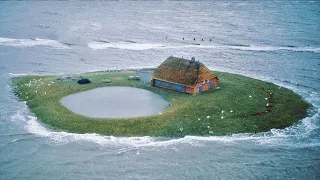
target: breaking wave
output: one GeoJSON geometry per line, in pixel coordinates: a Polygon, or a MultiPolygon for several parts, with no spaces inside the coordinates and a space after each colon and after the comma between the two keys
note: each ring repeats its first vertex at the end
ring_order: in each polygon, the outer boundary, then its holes
{"type": "Polygon", "coordinates": [[[24,123],[24,129],[29,133],[31,133],[37,136],[49,138],[51,142],[57,145],[61,145],[69,143],[76,141],[86,141],[96,143],[102,145],[106,145],[129,146],[137,147],[148,146],[158,146],[167,145],[171,144],[184,142],[191,143],[186,140],[180,139],[174,139],[162,141],[157,141],[156,138],[151,137],[147,136],[141,137],[123,137],[105,136],[93,133],[89,134],[80,134],[64,132],[60,132],[52,131],[48,129],[40,123],[38,121],[36,117],[28,115],[27,107],[25,106],[24,108],[19,110],[15,115],[11,116],[11,120],[15,122],[20,122],[24,123]]]}
{"type": "Polygon", "coordinates": [[[307,52],[320,53],[320,48],[312,47],[298,47],[286,46],[282,47],[278,46],[262,46],[251,45],[247,46],[225,46],[228,48],[237,50],[252,51],[292,51],[303,52],[307,52]]]}
{"type": "Polygon", "coordinates": [[[304,118],[301,122],[284,129],[273,129],[268,132],[255,134],[251,133],[234,134],[229,136],[211,136],[207,137],[195,136],[186,136],[182,138],[171,139],[167,138],[159,138],[146,136],[140,137],[123,137],[105,136],[93,133],[89,134],[80,134],[55,131],[48,129],[39,122],[38,123],[37,117],[30,116],[27,106],[25,104],[24,107],[17,111],[17,113],[11,116],[11,120],[17,123],[22,123],[26,131],[37,136],[49,138],[50,143],[57,145],[62,145],[78,141],[84,141],[98,144],[104,146],[112,145],[118,147],[130,147],[134,148],[143,147],[158,147],[179,144],[189,144],[193,146],[200,146],[205,142],[211,141],[225,143],[233,143],[237,141],[250,141],[261,144],[274,145],[280,145],[298,148],[305,147],[319,147],[320,145],[319,141],[314,141],[309,136],[320,127],[314,124],[319,118],[320,108],[313,116],[304,118]],[[305,142],[302,138],[306,139],[311,142],[305,142]],[[292,141],[298,141],[293,144],[292,141]]]}
{"type": "Polygon", "coordinates": [[[47,46],[56,48],[61,49],[65,49],[69,48],[68,46],[55,40],[45,39],[36,38],[26,39],[16,39],[6,38],[0,37],[0,46],[5,46],[20,47],[24,47],[41,46],[47,46]]]}
{"type": "Polygon", "coordinates": [[[94,41],[90,41],[88,44],[88,46],[89,48],[98,50],[99,49],[118,49],[135,50],[145,50],[154,49],[165,48],[166,46],[159,44],[146,44],[130,42],[123,42],[119,43],[115,42],[115,43],[100,42],[94,41]]]}
{"type": "Polygon", "coordinates": [[[210,49],[229,49],[247,51],[288,51],[307,52],[320,53],[320,48],[318,47],[308,47],[310,46],[302,47],[286,46],[282,47],[278,46],[268,46],[246,45],[222,45],[200,44],[169,44],[163,45],[165,44],[147,43],[139,43],[127,41],[125,42],[113,42],[93,41],[89,41],[88,43],[88,47],[92,49],[98,50],[107,49],[115,49],[138,50],[161,49],[182,49],[187,48],[210,49]]]}
{"type": "Polygon", "coordinates": [[[21,73],[8,73],[9,76],[25,76],[29,74],[21,73]]]}
{"type": "MultiPolygon", "coordinates": [[[[11,120],[20,124],[22,123],[25,130],[30,133],[40,137],[47,137],[52,144],[62,145],[77,141],[83,141],[96,143],[102,146],[112,145],[118,147],[131,147],[135,148],[142,147],[156,147],[173,145],[178,144],[189,144],[193,146],[198,146],[206,142],[234,143],[238,141],[247,141],[269,145],[279,145],[293,148],[316,147],[320,147],[320,143],[318,140],[318,131],[320,127],[319,121],[320,119],[320,92],[312,92],[296,85],[285,81],[266,79],[262,77],[253,77],[255,78],[274,83],[280,86],[290,89],[304,97],[305,100],[312,104],[312,109],[310,109],[308,117],[306,117],[293,125],[284,129],[271,129],[270,131],[256,134],[250,133],[244,133],[225,136],[209,136],[205,137],[201,136],[186,136],[182,138],[164,138],[144,136],[142,137],[122,137],[106,136],[94,133],[88,134],[79,134],[60,131],[54,131],[47,128],[37,120],[37,117],[31,116],[27,106],[23,105],[11,118],[11,120]]],[[[10,76],[14,76],[25,75],[23,74],[15,74],[9,73],[10,76]]],[[[114,70],[118,72],[122,70],[114,70]]]]}

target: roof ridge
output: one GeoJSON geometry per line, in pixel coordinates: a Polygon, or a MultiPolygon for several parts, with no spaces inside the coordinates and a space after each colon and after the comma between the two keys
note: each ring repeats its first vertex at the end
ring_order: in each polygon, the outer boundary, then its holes
{"type": "MultiPolygon", "coordinates": [[[[191,59],[180,58],[180,57],[169,56],[167,59],[168,61],[168,59],[171,60],[183,60],[188,62],[192,62],[191,59]]],[[[203,63],[198,60],[199,61],[194,61],[193,63],[201,65],[205,65],[203,63]]]]}

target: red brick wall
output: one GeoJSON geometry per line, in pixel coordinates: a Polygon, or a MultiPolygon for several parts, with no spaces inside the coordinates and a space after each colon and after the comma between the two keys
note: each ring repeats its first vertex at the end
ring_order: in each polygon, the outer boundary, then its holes
{"type": "Polygon", "coordinates": [[[217,88],[218,86],[218,82],[217,78],[212,78],[209,83],[205,82],[203,85],[202,82],[197,83],[195,87],[194,88],[194,94],[198,93],[199,91],[199,87],[202,86],[202,92],[210,90],[210,82],[213,83],[213,88],[217,88]]]}
{"type": "Polygon", "coordinates": [[[189,87],[185,87],[186,93],[193,94],[194,94],[194,88],[189,87]]]}
{"type": "Polygon", "coordinates": [[[196,84],[194,88],[194,94],[198,93],[199,91],[199,87],[202,86],[202,82],[200,82],[196,84]]]}
{"type": "Polygon", "coordinates": [[[216,78],[214,78],[210,80],[211,82],[212,84],[213,82],[214,88],[216,88],[218,87],[218,79],[216,78]]]}

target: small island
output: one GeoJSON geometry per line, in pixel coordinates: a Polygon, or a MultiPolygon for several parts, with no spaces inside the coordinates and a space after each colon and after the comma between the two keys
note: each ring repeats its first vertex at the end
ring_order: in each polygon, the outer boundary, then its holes
{"type": "Polygon", "coordinates": [[[66,76],[37,76],[33,75],[17,77],[13,78],[14,93],[18,96],[20,100],[25,101],[32,113],[42,122],[52,129],[76,133],[95,133],[114,136],[150,136],[173,137],[180,137],[188,135],[206,136],[217,135],[228,135],[238,133],[255,133],[268,131],[273,128],[285,128],[307,116],[307,110],[310,105],[299,96],[290,90],[267,82],[243,76],[224,72],[214,72],[219,78],[219,87],[206,92],[198,93],[194,95],[157,87],[151,86],[150,82],[138,80],[131,77],[137,77],[146,72],[132,71],[120,71],[118,72],[96,72],[66,76]],[[138,117],[116,118],[96,118],[80,115],[73,112],[64,106],[60,101],[65,97],[69,95],[94,89],[104,87],[124,87],[122,86],[144,89],[161,96],[167,100],[170,105],[161,112],[153,115],[138,117]],[[76,82],[82,79],[88,79],[91,83],[80,84],[76,82]]]}

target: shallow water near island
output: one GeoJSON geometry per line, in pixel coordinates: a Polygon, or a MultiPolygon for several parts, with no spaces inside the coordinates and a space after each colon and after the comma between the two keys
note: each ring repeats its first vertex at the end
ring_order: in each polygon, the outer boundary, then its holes
{"type": "Polygon", "coordinates": [[[66,96],[61,99],[61,103],[74,113],[94,118],[129,118],[145,116],[159,114],[169,106],[169,102],[167,101],[161,96],[147,90],[136,88],[130,87],[116,86],[111,87],[106,87],[98,88],[74,94],[66,96]]]}
{"type": "Polygon", "coordinates": [[[320,155],[320,42],[319,17],[320,1],[220,1],[161,1],[137,2],[95,1],[0,1],[0,121],[0,179],[172,179],[319,179],[320,169],[319,159],[320,155]],[[170,55],[187,58],[194,56],[213,70],[225,71],[257,78],[290,88],[312,104],[308,116],[295,124],[284,129],[273,129],[265,133],[251,134],[237,134],[226,136],[168,138],[150,137],[117,137],[94,134],[78,134],[58,131],[45,125],[30,112],[24,102],[20,102],[12,93],[11,78],[20,75],[67,74],[109,70],[155,68],[170,55]]]}

